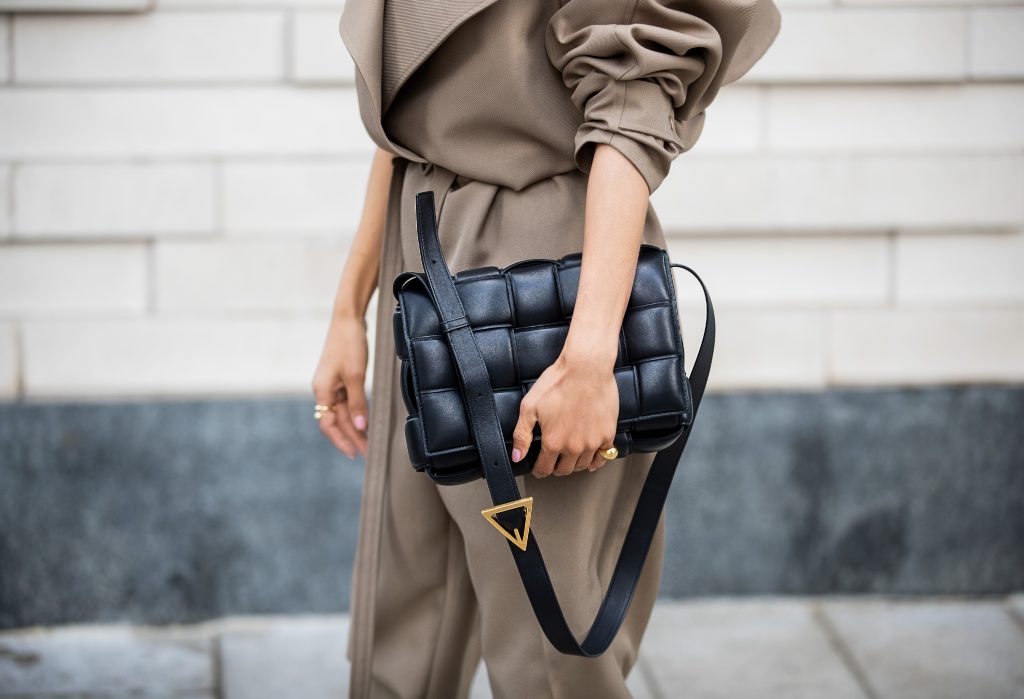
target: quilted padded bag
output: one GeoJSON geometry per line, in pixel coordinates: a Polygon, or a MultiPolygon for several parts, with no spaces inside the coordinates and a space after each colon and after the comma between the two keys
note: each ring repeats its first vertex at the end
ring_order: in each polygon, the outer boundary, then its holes
{"type": "MultiPolygon", "coordinates": [[[[489,375],[505,445],[510,451],[521,400],[545,369],[556,360],[565,342],[576,297],[582,253],[575,253],[556,260],[533,259],[520,261],[503,269],[486,267],[456,273],[453,280],[489,375]]],[[[617,434],[614,441],[621,457],[632,452],[655,452],[672,443],[693,420],[691,388],[685,374],[674,287],[667,254],[655,245],[641,245],[635,279],[619,335],[619,346],[614,371],[620,399],[617,434]]],[[[401,364],[401,387],[407,411],[405,434],[412,464],[440,484],[458,484],[483,476],[458,373],[424,274],[406,271],[395,279],[394,292],[399,302],[393,314],[394,335],[401,364]]],[[[540,451],[541,439],[539,424],[526,458],[512,465],[516,476],[531,470],[540,451]]]]}
{"type": "Polygon", "coordinates": [[[450,274],[437,235],[433,193],[427,190],[416,195],[418,241],[424,272],[404,271],[394,279],[393,335],[400,366],[401,391],[408,413],[404,426],[411,464],[439,484],[454,485],[484,477],[494,504],[481,513],[507,539],[540,624],[555,647],[562,652],[591,657],[601,654],[618,631],[636,584],[672,478],[704,392],[714,346],[714,314],[706,286],[689,267],[671,262],[665,250],[650,244],[640,245],[634,281],[621,327],[614,371],[620,399],[615,445],[621,455],[658,451],[631,521],[611,586],[591,631],[581,644],[568,629],[544,567],[536,537],[529,537],[533,498],[521,498],[514,477],[530,472],[540,451],[541,425],[536,426],[531,447],[523,460],[512,464],[509,455],[521,400],[543,371],[555,361],[565,341],[576,298],[583,253],[570,254],[557,260],[526,259],[502,268],[488,266],[450,274]],[[672,267],[684,268],[697,278],[704,292],[707,309],[704,337],[690,378],[686,376],[672,267]]]}

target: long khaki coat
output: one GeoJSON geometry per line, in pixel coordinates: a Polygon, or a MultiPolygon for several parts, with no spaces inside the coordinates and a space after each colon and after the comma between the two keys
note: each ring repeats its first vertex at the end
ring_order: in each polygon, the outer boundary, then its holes
{"type": "MultiPolygon", "coordinates": [[[[352,622],[349,649],[352,697],[463,697],[482,653],[495,697],[629,697],[624,679],[633,665],[660,583],[665,528],[662,520],[627,619],[611,648],[599,660],[563,656],[549,646],[534,618],[506,544],[478,513],[490,504],[484,482],[438,487],[410,467],[402,427],[406,412],[401,399],[391,325],[393,278],[403,270],[421,270],[414,219],[414,193],[429,189],[436,195],[441,243],[452,272],[484,265],[504,266],[527,257],[554,258],[583,249],[586,181],[596,143],[609,143],[632,161],[653,192],[668,174],[673,159],[697,143],[708,107],[721,87],[741,77],[764,54],[779,32],[782,16],[770,0],[347,0],[338,30],[356,65],[356,85],[361,119],[373,142],[402,160],[391,185],[381,263],[368,449],[351,604],[352,622]]],[[[569,624],[582,636],[591,621],[607,585],[634,503],[654,454],[638,454],[614,461],[597,471],[543,479],[519,477],[520,492],[534,497],[533,531],[541,543],[569,624]]],[[[642,240],[664,247],[664,234],[652,207],[648,210],[642,240]]]]}

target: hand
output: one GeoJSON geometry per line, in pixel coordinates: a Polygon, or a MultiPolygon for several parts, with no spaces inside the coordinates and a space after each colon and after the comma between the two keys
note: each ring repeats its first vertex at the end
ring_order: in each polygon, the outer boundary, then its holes
{"type": "Polygon", "coordinates": [[[336,404],[335,410],[326,412],[320,420],[320,430],[336,447],[351,459],[355,459],[356,449],[365,456],[367,447],[368,410],[364,384],[368,359],[368,344],[365,320],[357,317],[336,317],[331,322],[323,351],[312,381],[312,388],[316,403],[326,405],[336,404]]]}
{"type": "Polygon", "coordinates": [[[572,357],[564,353],[543,372],[521,401],[520,416],[514,431],[512,460],[518,462],[528,453],[536,422],[541,424],[541,451],[532,470],[534,477],[542,478],[552,474],[561,476],[585,469],[592,471],[604,465],[607,460],[596,451],[613,445],[616,432],[619,407],[619,395],[611,364],[606,361],[572,357]]]}

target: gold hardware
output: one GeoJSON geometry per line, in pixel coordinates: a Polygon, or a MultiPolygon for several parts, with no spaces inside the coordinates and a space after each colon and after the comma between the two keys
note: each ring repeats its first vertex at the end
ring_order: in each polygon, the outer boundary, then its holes
{"type": "Polygon", "coordinates": [[[522,550],[526,552],[531,523],[533,496],[507,503],[484,509],[480,512],[484,518],[506,538],[522,550]],[[519,528],[514,529],[514,535],[509,533],[493,516],[516,508],[523,508],[526,512],[523,532],[520,535],[519,528]]]}
{"type": "Polygon", "coordinates": [[[618,451],[617,447],[613,445],[607,449],[599,449],[598,452],[604,459],[609,460],[615,459],[618,455],[618,451]]]}

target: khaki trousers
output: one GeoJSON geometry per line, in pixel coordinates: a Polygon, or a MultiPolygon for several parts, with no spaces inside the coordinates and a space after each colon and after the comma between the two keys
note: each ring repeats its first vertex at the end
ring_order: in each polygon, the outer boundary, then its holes
{"type": "MultiPolygon", "coordinates": [[[[663,516],[627,617],[612,646],[596,660],[561,654],[552,647],[539,627],[505,540],[482,517],[479,510],[491,505],[483,480],[457,486],[437,486],[407,461],[404,434],[398,429],[392,431],[379,552],[368,699],[465,698],[479,659],[484,660],[495,699],[631,698],[624,682],[634,663],[659,587],[664,541],[663,516]]],[[[518,478],[521,494],[535,498],[531,534],[537,536],[566,617],[579,638],[588,628],[606,590],[641,482],[654,455],[639,455],[613,461],[598,471],[541,479],[528,476],[518,478]]],[[[400,396],[391,405],[402,411],[391,424],[401,425],[405,415],[400,396]]]]}
{"type": "MultiPolygon", "coordinates": [[[[552,647],[539,626],[505,539],[479,513],[492,504],[484,481],[441,487],[411,467],[402,426],[407,413],[402,397],[390,320],[394,305],[389,283],[400,270],[420,268],[413,256],[415,233],[406,229],[401,237],[392,230],[385,238],[376,321],[377,341],[359,541],[353,578],[349,648],[352,699],[459,699],[467,696],[477,664],[483,659],[495,699],[615,699],[631,697],[624,681],[634,665],[659,587],[664,549],[664,514],[660,521],[626,619],[610,648],[600,657],[591,659],[561,654],[552,647]],[[407,254],[401,254],[403,236],[407,254]]],[[[540,546],[566,618],[579,639],[587,632],[608,585],[629,522],[654,454],[636,454],[611,461],[597,471],[540,479],[528,475],[516,478],[522,495],[535,498],[531,531],[540,546]]],[[[415,192],[430,186],[445,193],[450,176],[441,182],[416,180],[407,188],[415,192]]],[[[655,221],[650,223],[649,240],[664,241],[655,221]]],[[[558,242],[567,251],[580,244],[581,239],[558,242]]]]}

